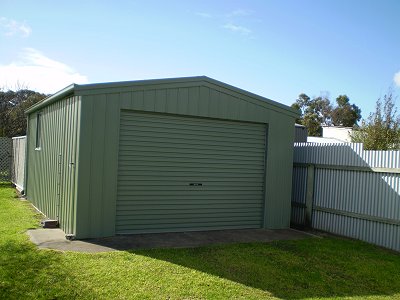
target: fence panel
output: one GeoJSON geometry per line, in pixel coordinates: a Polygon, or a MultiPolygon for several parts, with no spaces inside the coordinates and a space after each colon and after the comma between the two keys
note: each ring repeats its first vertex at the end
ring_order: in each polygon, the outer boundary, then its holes
{"type": "Polygon", "coordinates": [[[11,138],[4,137],[0,137],[0,182],[5,181],[10,181],[11,179],[11,168],[12,148],[12,142],[11,138]]]}
{"type": "Polygon", "coordinates": [[[303,225],[307,223],[307,209],[311,210],[309,222],[313,228],[362,240],[392,249],[400,251],[400,151],[367,151],[363,150],[362,144],[336,144],[325,145],[317,144],[295,143],[294,160],[292,204],[292,223],[303,225]],[[307,171],[311,165],[314,169],[312,193],[308,193],[309,175],[307,171]],[[300,212],[299,204],[304,204],[300,212]],[[305,174],[298,171],[305,170],[305,174]]]}
{"type": "Polygon", "coordinates": [[[12,137],[12,163],[11,170],[12,176],[11,180],[15,185],[17,189],[21,192],[24,190],[25,166],[25,158],[26,140],[26,136],[19,137],[12,137]]]}
{"type": "Polygon", "coordinates": [[[307,176],[307,166],[297,166],[295,165],[293,169],[292,186],[292,202],[291,219],[291,223],[295,225],[301,226],[306,224],[306,198],[307,176]]]}

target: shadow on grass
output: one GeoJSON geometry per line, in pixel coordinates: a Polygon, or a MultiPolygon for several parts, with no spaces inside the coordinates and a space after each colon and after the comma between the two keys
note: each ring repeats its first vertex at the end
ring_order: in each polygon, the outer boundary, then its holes
{"type": "Polygon", "coordinates": [[[85,285],[76,278],[76,272],[70,268],[64,258],[64,254],[52,251],[38,250],[35,245],[30,242],[25,232],[27,228],[35,228],[38,220],[37,214],[27,202],[15,199],[16,195],[15,191],[10,188],[12,184],[2,182],[0,185],[0,299],[77,299],[81,295],[92,295],[96,299],[96,294],[90,286],[85,285]]]}
{"type": "MultiPolygon", "coordinates": [[[[77,280],[67,272],[67,268],[63,267],[60,255],[61,253],[46,251],[39,251],[31,244],[27,242],[9,240],[0,244],[0,299],[76,299],[81,294],[82,288],[77,280]]],[[[87,294],[94,295],[92,291],[87,291],[87,294]]]]}
{"type": "Polygon", "coordinates": [[[376,247],[362,242],[346,240],[337,238],[326,238],[322,239],[309,239],[298,241],[288,241],[268,243],[257,243],[183,249],[160,249],[129,251],[129,252],[169,262],[217,276],[255,288],[270,292],[275,296],[286,299],[294,299],[328,297],[371,296],[390,296],[400,293],[400,255],[376,247]]]}

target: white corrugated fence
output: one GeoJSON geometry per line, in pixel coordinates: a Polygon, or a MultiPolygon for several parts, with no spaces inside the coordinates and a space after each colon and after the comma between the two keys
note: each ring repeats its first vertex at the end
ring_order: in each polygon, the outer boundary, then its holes
{"type": "Polygon", "coordinates": [[[19,137],[12,137],[12,153],[11,180],[13,184],[15,184],[16,187],[21,193],[24,189],[25,167],[25,156],[26,140],[26,136],[19,137]]]}
{"type": "Polygon", "coordinates": [[[295,143],[294,154],[293,188],[292,197],[292,223],[296,225],[307,225],[317,229],[362,240],[395,250],[400,251],[400,151],[365,151],[362,144],[323,144],[295,143]]]}

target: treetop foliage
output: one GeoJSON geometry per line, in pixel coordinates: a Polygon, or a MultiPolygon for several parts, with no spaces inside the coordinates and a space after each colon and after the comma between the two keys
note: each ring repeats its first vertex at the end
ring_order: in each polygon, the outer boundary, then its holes
{"type": "Polygon", "coordinates": [[[309,136],[322,136],[322,125],[330,126],[334,125],[337,126],[354,127],[361,118],[361,110],[354,104],[350,104],[349,98],[345,95],[339,95],[336,99],[337,106],[333,107],[329,98],[327,95],[322,95],[311,99],[308,95],[301,93],[298,97],[292,107],[301,111],[301,117],[295,121],[307,127],[309,136]]]}
{"type": "Polygon", "coordinates": [[[400,117],[397,113],[397,110],[395,106],[395,97],[393,93],[393,90],[389,89],[388,93],[383,96],[383,98],[379,98],[376,103],[375,112],[371,113],[367,119],[362,121],[361,127],[354,131],[351,136],[352,142],[363,143],[366,150],[389,150],[400,149],[400,117]]]}
{"type": "Polygon", "coordinates": [[[22,88],[16,91],[9,90],[5,91],[0,90],[0,136],[11,137],[25,135],[26,133],[26,117],[24,113],[26,109],[45,98],[47,95],[40,93],[27,89],[22,88]]]}
{"type": "Polygon", "coordinates": [[[359,107],[354,104],[350,104],[350,101],[347,95],[341,95],[336,98],[337,107],[333,109],[331,113],[332,123],[336,126],[352,127],[357,124],[357,123],[361,118],[361,111],[359,107]]]}

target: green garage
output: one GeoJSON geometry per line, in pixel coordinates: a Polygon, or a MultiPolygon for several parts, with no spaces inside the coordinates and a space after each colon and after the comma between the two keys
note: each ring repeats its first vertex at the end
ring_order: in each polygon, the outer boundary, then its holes
{"type": "Polygon", "coordinates": [[[60,227],[68,234],[80,238],[100,237],[124,234],[254,228],[288,228],[290,223],[291,180],[294,127],[297,111],[281,104],[209,78],[196,77],[79,85],[72,85],[37,104],[28,110],[28,128],[26,196],[48,218],[58,220],[60,227]]]}

